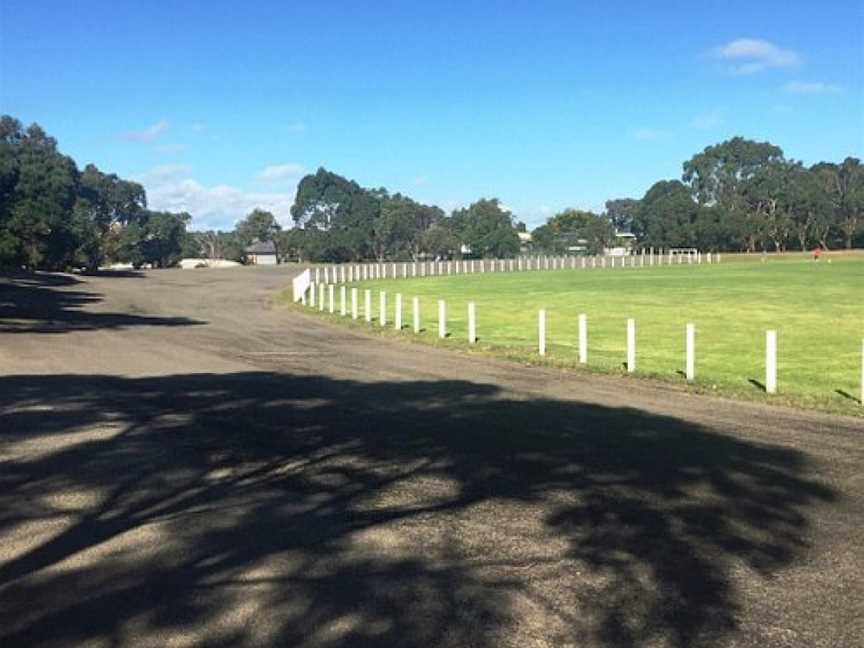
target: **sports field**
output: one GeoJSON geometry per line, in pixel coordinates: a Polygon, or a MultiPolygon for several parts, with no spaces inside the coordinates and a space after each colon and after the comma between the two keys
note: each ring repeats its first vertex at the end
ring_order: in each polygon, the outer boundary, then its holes
{"type": "Polygon", "coordinates": [[[363,321],[363,288],[372,289],[373,328],[378,329],[379,291],[387,291],[387,327],[392,335],[394,295],[403,294],[403,337],[467,349],[467,303],[476,303],[478,343],[470,349],[523,360],[577,368],[577,316],[585,312],[588,322],[588,371],[624,372],[627,318],[636,319],[637,375],[683,383],[685,323],[696,325],[696,378],[693,388],[739,397],[762,399],[860,415],[861,344],[864,337],[864,255],[838,255],[816,262],[796,254],[788,257],[729,257],[721,265],[677,266],[477,274],[353,283],[360,289],[360,325],[370,326],[363,321]],[[765,330],[776,329],[778,337],[778,394],[770,397],[763,393],[765,330]],[[546,309],[547,355],[541,359],[537,353],[537,310],[546,309]],[[448,339],[438,340],[437,300],[446,300],[448,339]],[[422,333],[416,336],[411,332],[411,297],[420,297],[422,333]]]}

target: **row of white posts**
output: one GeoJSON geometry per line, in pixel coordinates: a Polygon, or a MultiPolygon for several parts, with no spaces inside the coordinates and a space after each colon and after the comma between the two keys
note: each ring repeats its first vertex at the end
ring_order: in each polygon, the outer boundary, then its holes
{"type": "Polygon", "coordinates": [[[313,269],[315,283],[338,284],[381,279],[411,278],[431,276],[493,272],[510,272],[618,267],[639,267],[661,265],[682,264],[720,263],[720,254],[697,252],[691,255],[672,254],[651,248],[638,254],[625,256],[563,257],[522,257],[506,259],[394,262],[318,266],[313,269]]]}
{"type": "MultiPolygon", "coordinates": [[[[777,330],[767,330],[765,342],[765,380],[764,387],[767,394],[777,393],[777,330]]],[[[696,330],[693,322],[685,325],[685,379],[691,383],[695,378],[696,330]]],[[[626,324],[626,367],[628,374],[636,371],[636,324],[634,319],[627,319],[626,324]]],[[[586,314],[578,314],[578,327],[577,355],[579,364],[586,364],[588,355],[588,339],[587,318],[586,314]]],[[[541,309],[538,313],[538,355],[546,356],[546,311],[541,309]]],[[[476,305],[471,301],[467,306],[468,322],[468,344],[475,344],[477,340],[476,305]]],[[[446,315],[446,302],[438,299],[438,338],[447,338],[446,315]]],[[[387,292],[379,291],[379,325],[384,328],[387,324],[387,292]]],[[[402,331],[402,295],[397,292],[395,296],[394,315],[394,328],[402,331]]],[[[419,297],[412,297],[412,328],[414,333],[420,333],[420,320],[419,297]]],[[[364,289],[364,314],[366,322],[372,323],[372,290],[364,289]]],[[[359,318],[358,301],[358,288],[351,288],[350,298],[351,316],[355,321],[359,318]]],[[[347,316],[347,287],[343,285],[339,287],[339,311],[341,316],[347,316]]],[[[332,315],[335,311],[335,286],[330,283],[327,287],[327,309],[332,315]]],[[[862,340],[861,358],[860,403],[864,405],[864,340],[862,340]]],[[[318,284],[317,303],[320,311],[325,311],[325,284],[318,284]]],[[[314,285],[310,293],[310,307],[316,307],[316,292],[314,285]]]]}

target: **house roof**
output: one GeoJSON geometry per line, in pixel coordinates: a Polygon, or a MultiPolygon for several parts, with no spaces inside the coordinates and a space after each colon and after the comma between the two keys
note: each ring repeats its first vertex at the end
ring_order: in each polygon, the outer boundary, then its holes
{"type": "Polygon", "coordinates": [[[276,249],[275,244],[271,241],[256,241],[246,247],[246,252],[252,254],[276,254],[276,249]]]}

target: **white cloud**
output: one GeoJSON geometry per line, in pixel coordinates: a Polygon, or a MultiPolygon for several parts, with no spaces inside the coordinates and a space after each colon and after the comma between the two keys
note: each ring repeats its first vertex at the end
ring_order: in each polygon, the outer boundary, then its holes
{"type": "Polygon", "coordinates": [[[188,176],[191,172],[191,166],[184,164],[173,163],[156,166],[143,173],[136,176],[135,180],[142,183],[157,183],[183,176],[188,176]]]}
{"type": "Polygon", "coordinates": [[[127,132],[124,136],[127,141],[146,143],[154,141],[160,137],[169,127],[169,123],[164,119],[140,130],[127,132]]]}
{"type": "Polygon", "coordinates": [[[287,164],[272,165],[266,166],[258,175],[258,179],[265,182],[271,183],[287,181],[294,181],[304,174],[304,167],[296,163],[285,163],[287,164]]]}
{"type": "Polygon", "coordinates": [[[667,133],[661,130],[646,128],[640,128],[632,131],[632,136],[639,141],[654,141],[665,137],[667,133]]]}
{"type": "Polygon", "coordinates": [[[301,121],[296,121],[289,124],[285,127],[285,130],[290,133],[302,133],[306,132],[307,128],[306,124],[301,121]]]}
{"type": "Polygon", "coordinates": [[[184,152],[186,148],[185,145],[179,144],[167,144],[163,145],[158,145],[154,147],[155,151],[161,154],[172,155],[184,152]]]}
{"type": "Polygon", "coordinates": [[[714,49],[713,54],[717,58],[731,63],[730,71],[735,74],[743,75],[756,73],[771,68],[778,68],[796,66],[802,61],[798,53],[790,49],[784,49],[766,40],[749,38],[739,38],[714,49]]]}
{"type": "Polygon", "coordinates": [[[841,92],[842,88],[837,85],[820,82],[813,82],[791,81],[784,85],[784,89],[787,93],[801,95],[815,95],[836,94],[841,92]]]}
{"type": "Polygon", "coordinates": [[[718,107],[696,115],[690,122],[690,127],[699,130],[709,130],[719,126],[725,121],[725,108],[718,107]]]}
{"type": "Polygon", "coordinates": [[[294,189],[276,192],[264,192],[248,191],[226,184],[206,185],[195,179],[189,166],[180,164],[169,164],[153,168],[135,178],[145,186],[149,207],[154,210],[185,211],[193,216],[192,225],[193,229],[230,229],[256,207],[271,211],[283,225],[291,225],[290,209],[293,203],[295,194],[294,189]]]}
{"type": "Polygon", "coordinates": [[[425,175],[418,175],[412,179],[412,184],[415,186],[423,186],[427,185],[430,181],[429,177],[425,175]]]}
{"type": "Polygon", "coordinates": [[[196,122],[192,124],[191,128],[193,132],[198,133],[204,132],[207,128],[206,124],[202,122],[196,122]]]}

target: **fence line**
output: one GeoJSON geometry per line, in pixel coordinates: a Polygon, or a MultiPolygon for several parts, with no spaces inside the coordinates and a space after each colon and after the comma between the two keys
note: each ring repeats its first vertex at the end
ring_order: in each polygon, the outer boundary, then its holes
{"type": "MultiPolygon", "coordinates": [[[[307,303],[307,293],[318,284],[342,284],[374,280],[442,276],[450,276],[456,274],[483,274],[487,272],[507,272],[552,271],[605,268],[649,267],[666,265],[681,264],[686,260],[688,265],[715,264],[721,261],[719,253],[704,253],[696,251],[686,254],[651,248],[640,253],[624,256],[607,255],[590,257],[562,256],[521,256],[516,259],[443,260],[406,262],[333,264],[319,265],[305,269],[293,281],[293,297],[295,302],[307,303]]],[[[308,301],[315,302],[315,297],[311,296],[308,301]]]]}

